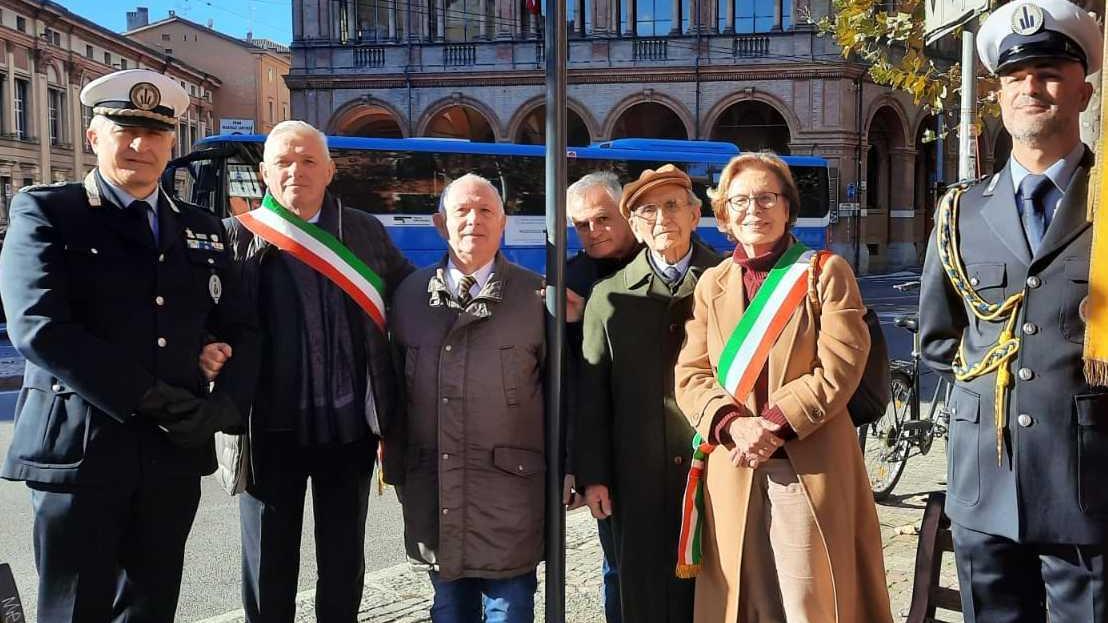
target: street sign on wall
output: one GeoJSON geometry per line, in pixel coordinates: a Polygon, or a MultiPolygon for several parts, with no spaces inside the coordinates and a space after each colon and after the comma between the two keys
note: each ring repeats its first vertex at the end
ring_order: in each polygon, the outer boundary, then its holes
{"type": "Polygon", "coordinates": [[[925,0],[925,44],[930,44],[962,25],[986,10],[988,6],[988,0],[925,0]]]}
{"type": "Polygon", "coordinates": [[[250,134],[254,134],[254,119],[220,118],[220,135],[250,134]]]}

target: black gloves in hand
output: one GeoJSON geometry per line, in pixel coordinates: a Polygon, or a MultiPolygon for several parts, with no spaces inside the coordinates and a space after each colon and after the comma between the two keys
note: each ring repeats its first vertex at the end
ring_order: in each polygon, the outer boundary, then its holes
{"type": "Polygon", "coordinates": [[[183,414],[173,421],[163,422],[159,426],[165,430],[170,441],[183,448],[195,449],[211,443],[216,432],[241,426],[241,417],[230,398],[222,394],[215,394],[204,400],[201,400],[195,408],[183,414]]]}
{"type": "Polygon", "coordinates": [[[158,379],[155,384],[145,392],[137,408],[137,413],[159,423],[177,418],[182,414],[194,409],[199,405],[201,399],[191,392],[181,388],[167,384],[158,379]]]}
{"type": "Polygon", "coordinates": [[[199,448],[211,442],[215,432],[240,427],[242,422],[239,413],[230,398],[223,394],[215,394],[206,398],[199,398],[190,392],[158,381],[154,387],[147,391],[139,405],[138,412],[149,418],[166,433],[169,441],[175,445],[189,449],[199,448]]]}

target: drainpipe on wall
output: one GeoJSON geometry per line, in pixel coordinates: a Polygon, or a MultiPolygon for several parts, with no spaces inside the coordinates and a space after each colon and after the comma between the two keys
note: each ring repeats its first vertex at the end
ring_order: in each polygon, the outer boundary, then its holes
{"type": "Polygon", "coordinates": [[[410,76],[410,69],[413,61],[412,30],[413,26],[411,1],[406,4],[407,16],[407,31],[405,35],[407,51],[407,62],[404,69],[404,74],[407,92],[408,113],[407,118],[408,131],[407,136],[412,137],[414,133],[413,106],[413,99],[412,84],[410,76]]]}

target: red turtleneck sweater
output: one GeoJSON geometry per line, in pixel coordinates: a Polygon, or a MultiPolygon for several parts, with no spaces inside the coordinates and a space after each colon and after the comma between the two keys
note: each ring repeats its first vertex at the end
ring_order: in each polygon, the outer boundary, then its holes
{"type": "MultiPolygon", "coordinates": [[[[749,257],[741,244],[737,245],[733,253],[733,261],[743,269],[744,303],[749,305],[777,261],[792,244],[791,236],[785,235],[769,251],[754,257],[749,257]]],[[[783,439],[795,438],[795,433],[791,428],[785,416],[777,406],[768,404],[768,368],[764,365],[753,389],[756,404],[761,408],[761,417],[772,423],[781,427],[776,434],[783,439]]],[[[716,415],[713,430],[716,443],[730,444],[729,426],[737,418],[743,415],[743,410],[731,404],[721,409],[716,415]]],[[[775,455],[783,453],[783,449],[779,449],[775,455]]]]}

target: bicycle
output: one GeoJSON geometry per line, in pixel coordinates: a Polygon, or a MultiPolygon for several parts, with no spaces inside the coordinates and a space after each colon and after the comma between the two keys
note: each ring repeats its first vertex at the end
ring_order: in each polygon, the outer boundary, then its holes
{"type": "MultiPolygon", "coordinates": [[[[921,456],[929,453],[935,437],[947,437],[950,415],[945,406],[951,389],[950,383],[944,378],[939,377],[926,417],[922,417],[920,397],[921,389],[920,377],[925,373],[921,367],[921,345],[918,330],[918,314],[895,317],[895,325],[913,334],[913,347],[910,360],[890,360],[891,400],[884,415],[875,422],[862,425],[858,430],[859,439],[875,500],[880,501],[889,497],[901,477],[908,459],[913,456],[913,447],[921,456]]],[[[904,292],[919,289],[920,281],[912,281],[892,286],[899,291],[904,292]]]]}

